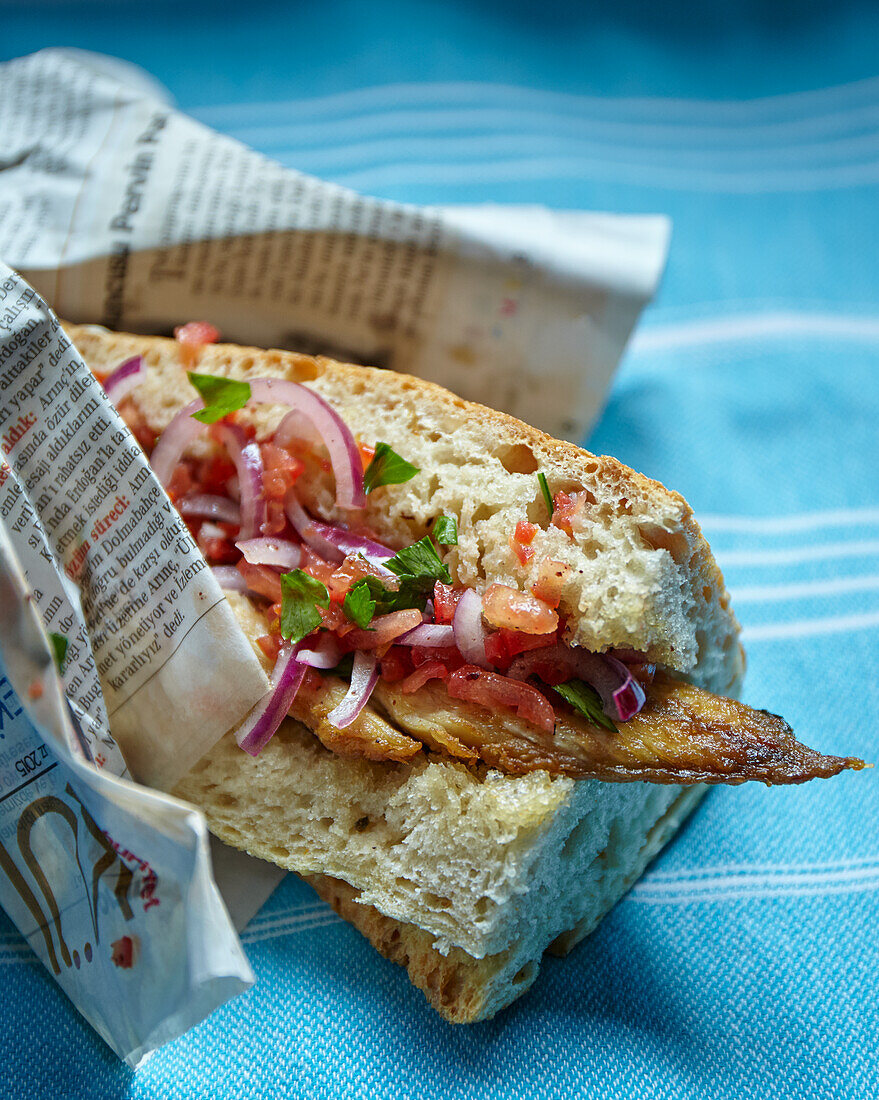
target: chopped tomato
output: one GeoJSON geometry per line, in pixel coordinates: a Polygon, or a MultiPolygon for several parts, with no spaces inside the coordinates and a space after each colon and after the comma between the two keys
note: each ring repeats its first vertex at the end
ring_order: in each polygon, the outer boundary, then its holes
{"type": "Polygon", "coordinates": [[[266,507],[266,516],[261,528],[262,535],[270,537],[281,535],[287,531],[288,521],[282,500],[268,500],[266,507]]]}
{"type": "Polygon", "coordinates": [[[283,641],[279,633],[274,634],[270,633],[256,638],[257,643],[266,656],[273,662],[277,660],[283,641]]]}
{"type": "Polygon", "coordinates": [[[448,670],[442,662],[436,661],[430,661],[421,665],[400,684],[401,691],[406,694],[415,692],[429,680],[435,678],[445,679],[448,675],[448,670]]]}
{"type": "Polygon", "coordinates": [[[526,521],[519,521],[516,525],[515,530],[509,541],[509,545],[523,566],[533,557],[535,552],[532,543],[538,529],[536,525],[526,521]]]}
{"type": "Polygon", "coordinates": [[[166,489],[171,500],[175,502],[198,487],[198,484],[188,463],[180,462],[176,467],[166,489]]]}
{"type": "Polygon", "coordinates": [[[528,634],[518,631],[502,629],[488,634],[485,640],[485,650],[487,659],[490,663],[503,669],[508,668],[513,659],[520,654],[527,651],[546,647],[549,645],[554,647],[555,636],[538,635],[528,634]]]}
{"type": "Polygon", "coordinates": [[[359,554],[349,554],[337,568],[326,583],[332,600],[342,602],[353,584],[367,576],[382,577],[381,571],[367,561],[359,554]]]}
{"type": "Polygon", "coordinates": [[[451,624],[459,600],[466,590],[463,586],[449,586],[437,580],[435,584],[433,597],[436,623],[441,624],[451,624]]]}
{"type": "Polygon", "coordinates": [[[444,664],[449,671],[454,671],[465,663],[464,659],[456,647],[444,647],[414,646],[410,648],[411,663],[417,667],[429,662],[439,662],[444,664]]]}
{"type": "Polygon", "coordinates": [[[585,495],[576,493],[572,495],[559,491],[553,498],[553,513],[552,524],[566,532],[569,536],[573,537],[572,521],[583,509],[585,502],[585,495]]]}
{"type": "Polygon", "coordinates": [[[554,609],[559,606],[565,583],[572,572],[572,567],[565,563],[546,558],[540,565],[537,582],[530,588],[533,595],[554,609]]]}
{"type": "Polygon", "coordinates": [[[364,444],[359,444],[359,449],[363,470],[365,471],[371,462],[375,455],[375,447],[364,444]]]}
{"type": "Polygon", "coordinates": [[[199,546],[206,559],[212,564],[221,564],[226,565],[237,564],[241,554],[234,543],[224,538],[205,538],[199,540],[199,546]]]}
{"type": "Polygon", "coordinates": [[[209,322],[203,321],[193,321],[177,327],[174,330],[175,339],[183,345],[198,346],[218,342],[220,335],[219,330],[209,322]]]}
{"type": "Polygon", "coordinates": [[[380,664],[381,678],[390,683],[401,681],[410,674],[411,667],[407,659],[407,652],[405,648],[400,646],[392,646],[382,658],[380,664]]]}
{"type": "Polygon", "coordinates": [[[236,468],[224,449],[199,463],[197,474],[197,483],[199,490],[205,493],[219,495],[228,495],[228,482],[236,476],[236,468]]]}
{"type": "Polygon", "coordinates": [[[509,540],[509,545],[511,549],[516,556],[521,565],[526,565],[534,557],[535,551],[533,547],[520,544],[513,536],[509,540]]]}
{"type": "Polygon", "coordinates": [[[307,546],[303,546],[302,559],[300,565],[301,569],[326,585],[330,583],[337,566],[323,559],[307,546]]]}
{"type": "Polygon", "coordinates": [[[515,539],[524,545],[529,545],[533,540],[538,530],[538,526],[526,521],[519,521],[516,525],[514,535],[515,539]]]}
{"type": "Polygon", "coordinates": [[[353,626],[344,614],[340,603],[331,601],[329,608],[316,607],[321,617],[321,626],[335,633],[341,638],[350,632],[353,626]]]}
{"type": "Polygon", "coordinates": [[[219,330],[209,322],[201,321],[195,321],[175,328],[174,333],[175,338],[181,346],[180,351],[180,357],[183,364],[188,368],[195,366],[198,360],[200,350],[204,345],[217,342],[220,335],[219,330]]]}
{"type": "Polygon", "coordinates": [[[470,701],[493,709],[498,705],[511,707],[522,718],[548,733],[552,733],[555,726],[554,709],[544,695],[530,685],[485,670],[473,665],[465,665],[447,679],[447,689],[451,697],[470,701]]]}
{"type": "Polygon", "coordinates": [[[533,634],[545,635],[554,632],[558,625],[558,615],[552,608],[534,596],[505,585],[494,583],[488,587],[483,598],[483,618],[491,626],[533,634]]]}
{"type": "Polygon", "coordinates": [[[304,463],[284,448],[269,442],[260,445],[264,468],[263,479],[263,491],[267,500],[283,501],[289,490],[304,470],[304,463]]]}
{"type": "Polygon", "coordinates": [[[272,601],[279,604],[282,599],[282,595],[279,575],[275,570],[263,565],[253,565],[249,563],[242,557],[236,563],[239,571],[245,579],[249,588],[272,601]]]}
{"type": "Polygon", "coordinates": [[[353,648],[366,649],[376,649],[393,641],[422,623],[421,612],[412,609],[397,611],[374,617],[370,624],[370,629],[365,630],[356,628],[349,633],[347,640],[353,648]]]}

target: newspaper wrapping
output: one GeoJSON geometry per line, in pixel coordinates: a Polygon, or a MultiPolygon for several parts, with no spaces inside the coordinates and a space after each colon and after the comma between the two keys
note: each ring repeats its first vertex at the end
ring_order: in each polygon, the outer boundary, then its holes
{"type": "MultiPolygon", "coordinates": [[[[521,416],[558,435],[580,437],[598,413],[623,346],[664,265],[669,229],[666,219],[495,207],[420,209],[374,200],[278,166],[175,111],[117,63],[51,50],[0,66],[0,256],[16,270],[0,264],[0,903],[62,987],[112,1048],[131,1064],[189,1027],[253,979],[212,874],[204,818],[163,793],[263,696],[268,684],[204,560],[118,415],[65,336],[56,317],[160,333],[189,318],[211,319],[229,339],[317,352],[409,371],[521,416]]],[[[247,878],[247,866],[233,860],[236,879],[247,878]]]]}

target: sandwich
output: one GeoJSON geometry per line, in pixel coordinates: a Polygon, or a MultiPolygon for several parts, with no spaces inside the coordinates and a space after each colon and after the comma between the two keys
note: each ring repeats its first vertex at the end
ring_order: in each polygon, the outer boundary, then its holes
{"type": "Polygon", "coordinates": [[[491,1017],[534,983],[544,951],[566,953],[598,924],[695,807],[711,783],[794,784],[865,766],[859,759],[823,755],[801,744],[781,717],[737,702],[745,659],[723,578],[684,498],[608,457],[599,457],[417,378],[303,355],[220,344],[211,325],[186,324],[173,340],[68,325],[68,334],[131,428],[209,563],[271,680],[268,695],[178,782],[172,793],[200,807],[219,839],[297,873],[410,977],[447,1021],[472,1022],[491,1017]]]}

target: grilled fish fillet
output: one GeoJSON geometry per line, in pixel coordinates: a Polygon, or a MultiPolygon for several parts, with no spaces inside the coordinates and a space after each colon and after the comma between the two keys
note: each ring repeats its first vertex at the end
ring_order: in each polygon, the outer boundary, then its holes
{"type": "Polygon", "coordinates": [[[592,724],[577,714],[557,713],[554,733],[546,733],[506,708],[491,709],[450,696],[441,682],[430,682],[408,695],[393,685],[380,680],[368,705],[353,724],[341,731],[327,722],[327,714],[343,697],[348,686],[339,678],[325,677],[320,687],[302,687],[290,713],[314,732],[326,747],[338,753],[371,759],[405,761],[424,747],[470,764],[480,761],[509,774],[522,774],[538,769],[577,778],[683,784],[761,781],[767,784],[795,784],[865,767],[863,760],[823,755],[799,743],[787,723],[780,717],[666,676],[658,676],[647,689],[647,701],[640,713],[613,732],[592,724]]]}

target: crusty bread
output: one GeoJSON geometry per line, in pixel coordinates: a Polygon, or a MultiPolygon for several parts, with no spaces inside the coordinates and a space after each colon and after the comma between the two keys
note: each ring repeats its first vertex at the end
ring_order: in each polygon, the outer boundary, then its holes
{"type": "MultiPolygon", "coordinates": [[[[476,959],[457,946],[442,954],[435,946],[433,936],[415,925],[397,921],[362,901],[362,895],[345,881],[325,876],[312,876],[307,879],[319,894],[343,918],[354,925],[387,959],[406,967],[410,980],[423,992],[433,1007],[450,1023],[470,1023],[488,1019],[523,994],[537,978],[543,949],[554,955],[565,955],[596,927],[603,916],[620,899],[701,798],[705,788],[693,787],[680,791],[663,816],[644,832],[647,821],[626,815],[612,841],[595,859],[594,873],[581,883],[572,874],[566,878],[566,889],[592,899],[588,914],[545,946],[542,935],[521,938],[501,952],[476,959]],[[636,839],[641,843],[640,850],[632,846],[636,839]]],[[[576,848],[576,838],[571,836],[566,843],[576,848]]]]}
{"type": "MultiPolygon", "coordinates": [[[[385,953],[408,964],[410,975],[448,1019],[473,1020],[490,1016],[526,989],[536,975],[541,955],[552,943],[572,945],[614,904],[701,796],[702,788],[577,781],[540,772],[514,777],[421,754],[409,764],[376,763],[329,753],[305,728],[288,719],[257,759],[242,753],[228,734],[177,786],[175,793],[203,807],[213,832],[227,842],[316,879],[317,888],[385,953]]],[[[279,376],[310,384],[334,405],[363,443],[383,440],[421,468],[411,482],[372,494],[363,519],[390,546],[399,547],[422,536],[440,513],[457,516],[460,544],[446,556],[455,579],[480,588],[493,580],[526,589],[536,577],[510,551],[509,536],[520,518],[539,524],[535,560],[552,557],[574,567],[560,607],[576,622],[570,641],[589,648],[634,647],[707,689],[734,695],[742,678],[743,657],[723,581],[686,501],[609,458],[598,458],[496,412],[460,400],[437,386],[407,377],[288,353],[217,345],[202,349],[197,370],[240,377],[279,376]],[[549,523],[535,474],[544,471],[552,491],[585,491],[590,503],[572,539],[549,523]]],[[[69,328],[91,369],[105,373],[130,355],[143,354],[150,372],[134,395],[140,414],[157,431],[194,395],[181,369],[179,345],[173,341],[69,328]]],[[[306,505],[323,518],[337,519],[330,476],[316,464],[300,481],[306,505]]],[[[249,636],[262,632],[258,616],[246,600],[232,601],[249,636]]],[[[260,408],[253,416],[259,434],[272,432],[284,410],[260,408]]]]}

